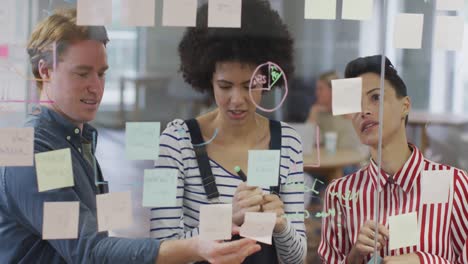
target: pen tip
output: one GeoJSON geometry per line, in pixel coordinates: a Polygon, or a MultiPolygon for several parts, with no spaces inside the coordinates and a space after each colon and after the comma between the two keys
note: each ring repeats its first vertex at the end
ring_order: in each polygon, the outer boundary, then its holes
{"type": "Polygon", "coordinates": [[[234,167],[234,169],[237,173],[241,170],[239,166],[235,166],[237,167],[234,167]]]}

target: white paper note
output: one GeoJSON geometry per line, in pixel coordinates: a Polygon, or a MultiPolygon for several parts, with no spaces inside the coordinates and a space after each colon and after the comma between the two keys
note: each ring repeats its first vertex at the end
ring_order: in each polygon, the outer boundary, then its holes
{"type": "Polygon", "coordinates": [[[231,239],[232,219],[232,204],[211,204],[207,205],[200,205],[200,222],[199,227],[200,237],[207,240],[224,240],[231,239]]]}
{"type": "Polygon", "coordinates": [[[336,19],[336,0],[305,0],[305,19],[315,19],[332,20],[336,19]]]}
{"type": "Polygon", "coordinates": [[[72,165],[71,152],[69,148],[65,149],[51,151],[39,153],[35,154],[36,169],[38,188],[39,192],[48,191],[50,190],[74,186],[73,169],[72,165]]]}
{"type": "Polygon", "coordinates": [[[64,239],[78,239],[79,209],[79,202],[45,202],[43,210],[43,225],[42,238],[43,240],[64,239]]]}
{"type": "Polygon", "coordinates": [[[342,17],[342,19],[355,20],[368,20],[372,18],[373,10],[373,4],[374,0],[343,0],[342,17]]]}
{"type": "Polygon", "coordinates": [[[436,9],[439,10],[462,10],[464,7],[464,0],[436,0],[436,9]]]}
{"type": "Polygon", "coordinates": [[[393,42],[394,48],[407,49],[420,49],[422,45],[423,24],[424,18],[424,14],[409,14],[398,14],[395,20],[394,34],[393,37],[394,37],[393,42]]]}
{"type": "Polygon", "coordinates": [[[163,26],[189,27],[196,27],[197,5],[197,0],[164,0],[163,5],[163,15],[162,22],[163,26]]]}
{"type": "Polygon", "coordinates": [[[359,78],[352,78],[344,79],[332,80],[332,109],[333,115],[341,115],[361,112],[362,90],[362,78],[358,77],[359,78]]]}
{"type": "Polygon", "coordinates": [[[453,174],[453,170],[440,170],[436,171],[422,171],[421,176],[421,201],[423,204],[442,203],[447,203],[448,201],[453,174]]]}
{"type": "Polygon", "coordinates": [[[155,26],[155,0],[121,0],[121,12],[122,24],[126,26],[155,26]]]}
{"type": "Polygon", "coordinates": [[[240,236],[244,237],[267,244],[272,245],[272,235],[273,231],[276,221],[276,215],[277,214],[273,213],[246,212],[244,222],[240,230],[240,236]]]}
{"type": "Polygon", "coordinates": [[[247,185],[252,186],[257,186],[267,188],[278,185],[280,154],[280,150],[248,150],[248,166],[247,185]]]}
{"type": "Polygon", "coordinates": [[[435,24],[435,47],[438,49],[449,50],[453,50],[457,51],[462,49],[463,45],[464,31],[464,21],[463,17],[457,16],[437,16],[435,24]]]}
{"type": "Polygon", "coordinates": [[[0,128],[0,166],[33,166],[33,152],[34,130],[33,128],[0,128]]]}
{"type": "Polygon", "coordinates": [[[415,245],[419,244],[419,232],[416,212],[406,214],[398,215],[389,217],[389,249],[392,250],[415,245]]]}
{"type": "Polygon", "coordinates": [[[129,228],[133,223],[133,215],[131,199],[131,192],[116,192],[114,193],[100,194],[96,196],[98,227],[98,232],[112,230],[129,228]]]}
{"type": "Polygon", "coordinates": [[[93,25],[97,26],[102,25],[112,25],[112,0],[98,0],[100,1],[92,0],[77,0],[77,25],[93,25]]]}
{"type": "Polygon", "coordinates": [[[241,26],[242,2],[242,0],[209,0],[208,9],[208,27],[234,28],[240,28],[241,26]]]}

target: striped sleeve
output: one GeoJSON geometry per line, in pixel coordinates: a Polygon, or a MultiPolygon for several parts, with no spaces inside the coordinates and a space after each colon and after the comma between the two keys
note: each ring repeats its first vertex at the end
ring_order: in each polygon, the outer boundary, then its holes
{"type": "Polygon", "coordinates": [[[184,223],[183,202],[185,175],[185,170],[182,144],[184,140],[189,140],[187,130],[182,124],[176,120],[168,125],[168,126],[160,136],[160,151],[158,160],[155,161],[155,168],[161,168],[178,169],[177,197],[176,206],[174,207],[159,207],[151,209],[150,230],[150,236],[159,239],[175,239],[188,238],[198,234],[198,228],[186,229],[184,223]]]}
{"type": "Polygon", "coordinates": [[[323,263],[339,263],[343,264],[346,263],[346,257],[349,253],[352,247],[352,244],[346,232],[346,221],[342,221],[343,214],[340,212],[344,212],[340,200],[330,194],[338,191],[338,181],[344,179],[342,178],[332,182],[326,189],[324,206],[323,211],[331,214],[326,217],[322,217],[322,229],[321,240],[318,251],[323,263]]]}
{"type": "MultiPolygon", "coordinates": [[[[285,183],[292,182],[304,182],[303,166],[302,147],[301,141],[299,135],[290,127],[283,123],[282,134],[282,169],[280,169],[280,177],[282,177],[280,193],[280,197],[284,204],[285,216],[292,215],[304,214],[304,189],[300,190],[292,186],[298,186],[285,183]],[[289,164],[287,170],[283,164],[289,164]],[[282,175],[283,171],[286,175],[282,175]]],[[[287,217],[287,226],[282,232],[273,234],[278,256],[280,263],[303,263],[306,255],[306,235],[304,221],[304,217],[297,217],[295,218],[287,217]]]]}
{"type": "Polygon", "coordinates": [[[455,262],[448,260],[436,255],[424,252],[416,252],[419,257],[421,263],[427,264],[432,263],[449,263],[464,264],[468,263],[468,250],[467,252],[468,242],[468,175],[463,171],[456,169],[454,176],[454,193],[451,224],[451,245],[455,254],[455,262]]]}

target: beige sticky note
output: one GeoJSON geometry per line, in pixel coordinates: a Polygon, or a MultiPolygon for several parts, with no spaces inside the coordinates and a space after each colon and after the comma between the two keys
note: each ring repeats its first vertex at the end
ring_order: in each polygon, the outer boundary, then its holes
{"type": "Polygon", "coordinates": [[[43,225],[42,238],[43,240],[64,239],[78,239],[79,209],[79,202],[44,202],[43,217],[43,225]]]}
{"type": "Polygon", "coordinates": [[[362,90],[362,78],[358,77],[359,78],[350,78],[344,79],[332,80],[332,111],[333,115],[341,115],[361,112],[362,90]]]}
{"type": "Polygon", "coordinates": [[[155,0],[121,0],[121,14],[122,24],[126,26],[155,26],[155,0]]]}
{"type": "Polygon", "coordinates": [[[211,204],[207,205],[200,205],[200,217],[199,232],[201,238],[208,240],[224,240],[231,239],[232,219],[232,204],[211,204]]]}
{"type": "Polygon", "coordinates": [[[131,192],[115,192],[112,193],[96,195],[98,225],[98,232],[111,230],[124,229],[129,228],[133,223],[133,215],[131,197],[131,192]]]}
{"type": "Polygon", "coordinates": [[[423,14],[415,14],[403,13],[397,15],[395,21],[394,33],[393,38],[393,42],[394,48],[407,49],[420,49],[422,45],[423,26],[424,16],[423,14]]]}
{"type": "Polygon", "coordinates": [[[342,15],[342,19],[353,20],[368,20],[372,18],[373,10],[373,4],[374,0],[343,0],[342,15]]]}
{"type": "Polygon", "coordinates": [[[447,203],[448,201],[453,175],[453,170],[439,170],[435,171],[421,171],[421,201],[423,204],[442,203],[447,203]]]}
{"type": "Polygon", "coordinates": [[[69,148],[63,149],[35,154],[36,170],[38,186],[39,192],[68,187],[74,186],[74,180],[73,175],[71,153],[69,148]]]}
{"type": "Polygon", "coordinates": [[[233,28],[240,28],[241,26],[242,2],[242,0],[209,0],[208,5],[208,27],[233,28]]]}
{"type": "Polygon", "coordinates": [[[305,9],[304,7],[305,12],[304,15],[305,19],[313,19],[332,20],[336,19],[336,0],[305,0],[305,9]]]}
{"type": "Polygon", "coordinates": [[[243,225],[241,227],[240,232],[240,236],[248,238],[267,244],[272,245],[272,235],[273,231],[276,221],[276,213],[246,212],[243,225]]]}
{"type": "Polygon", "coordinates": [[[112,23],[112,0],[98,0],[100,1],[92,0],[77,0],[77,25],[92,25],[96,26],[111,25],[112,23]]]}
{"type": "Polygon", "coordinates": [[[188,27],[196,27],[197,5],[197,0],[164,0],[163,5],[163,9],[162,22],[163,26],[188,27]]]}
{"type": "Polygon", "coordinates": [[[391,216],[389,218],[389,249],[391,250],[398,249],[404,247],[413,246],[419,244],[419,232],[416,211],[411,213],[406,214],[391,216]]]}
{"type": "Polygon", "coordinates": [[[435,40],[435,45],[436,49],[449,50],[459,51],[463,48],[464,28],[464,18],[460,16],[437,16],[435,23],[435,40]]]}
{"type": "Polygon", "coordinates": [[[0,128],[0,166],[33,166],[33,152],[34,130],[33,128],[0,128]]]}
{"type": "Polygon", "coordinates": [[[436,9],[439,10],[463,10],[464,6],[464,0],[436,0],[436,9]]]}

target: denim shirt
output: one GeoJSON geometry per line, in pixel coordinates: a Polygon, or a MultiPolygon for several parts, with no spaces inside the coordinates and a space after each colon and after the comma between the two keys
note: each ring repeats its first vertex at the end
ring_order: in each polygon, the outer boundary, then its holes
{"type": "MultiPolygon", "coordinates": [[[[92,134],[97,132],[92,126],[85,124],[82,131],[58,113],[41,106],[41,113],[29,116],[24,127],[34,127],[34,152],[38,153],[67,148],[71,150],[74,179],[74,186],[42,192],[38,192],[38,188],[35,167],[0,167],[0,263],[155,263],[159,249],[160,241],[153,239],[132,239],[108,237],[107,232],[97,232],[96,194],[107,193],[107,187],[97,187],[93,168],[82,154],[82,140],[93,141],[92,134]],[[78,239],[48,240],[42,240],[43,202],[58,202],[72,201],[80,201],[78,239]]],[[[98,178],[99,183],[104,181],[98,165],[98,178]]],[[[94,154],[95,145],[92,149],[94,154]]]]}

